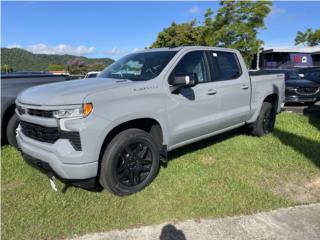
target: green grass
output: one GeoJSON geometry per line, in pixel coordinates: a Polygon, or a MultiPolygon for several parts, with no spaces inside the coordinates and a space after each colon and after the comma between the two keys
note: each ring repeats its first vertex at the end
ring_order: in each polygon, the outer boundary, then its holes
{"type": "MultiPolygon", "coordinates": [[[[278,115],[276,127],[274,134],[259,138],[246,135],[236,131],[218,136],[177,150],[171,153],[167,168],[162,167],[158,176],[152,184],[140,193],[127,197],[117,197],[105,192],[91,192],[77,188],[69,188],[66,193],[52,191],[46,177],[23,162],[19,153],[11,147],[3,146],[1,155],[2,177],[1,185],[2,207],[1,223],[2,231],[2,239],[44,239],[61,238],[93,232],[105,231],[176,220],[205,217],[212,217],[243,214],[295,205],[297,202],[273,191],[274,187],[283,182],[294,181],[302,184],[307,181],[320,176],[320,119],[306,117],[293,114],[283,113],[278,115]]],[[[64,184],[59,183],[60,190],[64,184]]]]}

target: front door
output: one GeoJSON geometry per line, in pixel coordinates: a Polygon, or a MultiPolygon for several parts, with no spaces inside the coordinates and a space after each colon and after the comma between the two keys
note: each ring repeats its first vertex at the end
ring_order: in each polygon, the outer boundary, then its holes
{"type": "Polygon", "coordinates": [[[194,51],[186,54],[180,59],[173,72],[176,74],[183,75],[193,73],[197,74],[199,82],[196,86],[181,89],[179,93],[170,93],[170,99],[167,106],[170,138],[169,146],[180,144],[184,142],[210,133],[216,130],[215,114],[216,114],[219,108],[219,98],[214,88],[214,84],[211,80],[210,72],[208,68],[208,64],[207,57],[204,51],[194,51]]]}

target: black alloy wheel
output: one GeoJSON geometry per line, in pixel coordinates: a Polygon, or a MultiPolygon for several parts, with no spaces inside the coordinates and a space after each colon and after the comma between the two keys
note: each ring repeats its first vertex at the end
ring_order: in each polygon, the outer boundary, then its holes
{"type": "Polygon", "coordinates": [[[152,153],[150,149],[146,143],[139,141],[130,143],[123,147],[122,151],[119,155],[118,162],[116,169],[117,178],[123,185],[128,186],[135,186],[143,182],[147,177],[150,173],[152,166],[152,153]]]}
{"type": "Polygon", "coordinates": [[[269,102],[264,102],[261,108],[260,113],[256,121],[250,125],[248,126],[251,128],[251,132],[254,136],[258,136],[260,137],[267,134],[271,133],[274,129],[274,127],[276,119],[276,110],[274,106],[269,102]]]}
{"type": "Polygon", "coordinates": [[[263,120],[263,130],[265,134],[271,133],[273,131],[275,122],[275,114],[273,109],[271,108],[269,108],[265,113],[263,120]]]}
{"type": "Polygon", "coordinates": [[[159,169],[160,152],[159,145],[148,132],[139,129],[131,128],[133,129],[128,129],[121,132],[112,139],[106,148],[101,161],[100,174],[99,176],[101,185],[107,190],[115,194],[120,196],[132,194],[142,190],[153,181],[157,174],[159,169]]]}

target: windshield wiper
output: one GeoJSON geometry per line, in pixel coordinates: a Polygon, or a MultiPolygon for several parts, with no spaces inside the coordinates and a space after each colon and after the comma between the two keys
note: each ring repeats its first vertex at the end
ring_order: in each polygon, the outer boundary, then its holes
{"type": "Polygon", "coordinates": [[[147,81],[148,79],[132,78],[125,78],[132,81],[147,81]]]}

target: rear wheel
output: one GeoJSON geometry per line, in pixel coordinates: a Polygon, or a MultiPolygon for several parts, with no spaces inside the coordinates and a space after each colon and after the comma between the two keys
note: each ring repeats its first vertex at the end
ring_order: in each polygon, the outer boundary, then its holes
{"type": "Polygon", "coordinates": [[[9,120],[7,125],[6,132],[7,139],[9,144],[16,148],[18,147],[17,145],[16,134],[16,130],[18,127],[19,123],[19,119],[16,113],[14,113],[9,120]]]}
{"type": "Polygon", "coordinates": [[[276,116],[276,113],[274,108],[272,104],[268,102],[264,102],[261,108],[260,113],[257,120],[255,121],[251,127],[252,127],[252,134],[256,136],[262,136],[266,134],[268,134],[272,132],[274,128],[276,116]]]}
{"type": "Polygon", "coordinates": [[[127,195],[135,193],[141,190],[151,183],[158,173],[159,167],[159,158],[160,154],[157,145],[148,133],[139,129],[129,129],[120,133],[112,139],[106,149],[102,159],[100,173],[100,184],[106,189],[117,195],[127,195]]]}

